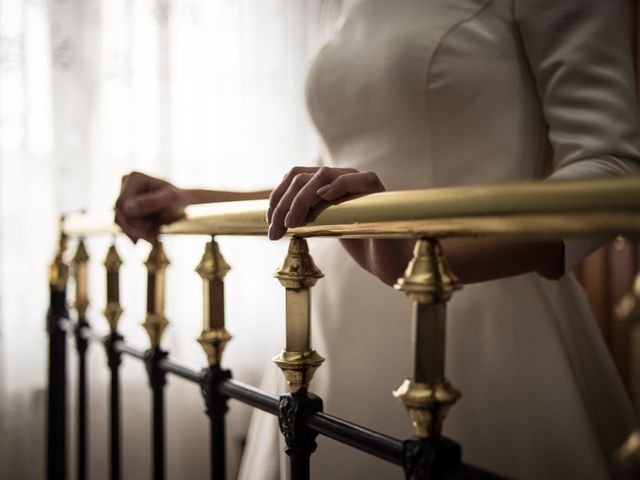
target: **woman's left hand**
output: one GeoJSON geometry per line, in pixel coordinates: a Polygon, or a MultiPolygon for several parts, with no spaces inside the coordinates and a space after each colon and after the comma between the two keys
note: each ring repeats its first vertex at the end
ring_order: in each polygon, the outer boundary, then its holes
{"type": "Polygon", "coordinates": [[[269,237],[272,241],[282,237],[288,228],[296,227],[304,224],[311,209],[323,202],[332,202],[353,194],[364,194],[380,192],[386,190],[377,175],[372,172],[361,172],[349,168],[345,169],[326,167],[294,167],[285,176],[282,182],[272,192],[269,199],[269,208],[266,219],[269,223],[269,237]]]}

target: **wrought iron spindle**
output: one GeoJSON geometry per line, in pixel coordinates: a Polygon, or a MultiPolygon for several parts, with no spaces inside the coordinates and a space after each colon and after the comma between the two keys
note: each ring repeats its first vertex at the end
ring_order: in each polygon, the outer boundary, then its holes
{"type": "Polygon", "coordinates": [[[227,410],[227,403],[228,397],[219,392],[218,387],[224,380],[231,378],[231,372],[221,368],[222,355],[226,345],[232,337],[227,331],[225,327],[224,294],[224,278],[230,269],[220,252],[217,242],[213,239],[206,244],[204,254],[196,270],[203,281],[203,330],[197,339],[207,356],[209,367],[202,371],[202,380],[201,385],[206,407],[206,412],[210,419],[210,433],[211,479],[216,480],[225,480],[226,474],[225,417],[227,410]]]}
{"type": "Polygon", "coordinates": [[[146,365],[150,386],[152,390],[152,417],[153,427],[152,431],[153,441],[152,455],[153,459],[153,479],[158,480],[163,480],[165,476],[165,444],[164,421],[164,387],[166,383],[166,373],[160,366],[160,362],[167,356],[167,352],[160,348],[161,338],[169,322],[164,314],[165,296],[165,274],[169,261],[165,254],[162,243],[158,241],[153,247],[145,263],[148,273],[147,296],[147,314],[143,325],[149,335],[151,347],[146,353],[146,365]]]}
{"type": "Polygon", "coordinates": [[[291,393],[279,397],[279,420],[280,428],[285,438],[286,446],[285,451],[290,458],[292,479],[297,480],[308,479],[310,475],[310,457],[316,448],[315,440],[317,433],[308,428],[304,423],[304,418],[310,414],[322,411],[323,407],[321,398],[307,392],[310,382],[315,372],[324,360],[312,347],[311,340],[310,306],[311,301],[310,288],[323,276],[310,255],[307,243],[304,239],[294,237],[290,242],[287,256],[275,276],[286,289],[286,348],[273,360],[283,372],[291,393]]]}
{"type": "Polygon", "coordinates": [[[460,395],[445,378],[444,370],[446,317],[446,302],[450,299],[453,292],[461,288],[456,278],[448,267],[437,240],[427,238],[417,240],[413,256],[403,276],[397,281],[396,288],[406,293],[412,304],[413,344],[413,376],[408,378],[393,394],[406,407],[418,439],[405,443],[407,461],[405,465],[406,478],[424,478],[442,462],[455,463],[460,461],[460,451],[458,445],[440,437],[443,423],[449,409],[456,402],[460,395]],[[431,458],[425,458],[427,451],[431,458]]]}
{"type": "Polygon", "coordinates": [[[115,349],[116,342],[124,340],[117,330],[118,322],[123,312],[119,299],[119,272],[122,261],[116,249],[115,240],[108,251],[104,264],[106,270],[107,284],[107,302],[104,313],[110,328],[110,332],[106,339],[105,344],[108,366],[110,370],[110,474],[111,480],[119,480],[121,475],[120,416],[119,371],[121,360],[121,353],[115,349]]]}
{"type": "Polygon", "coordinates": [[[86,314],[89,303],[88,296],[88,264],[89,258],[83,238],[80,237],[76,252],[72,260],[73,272],[75,283],[75,297],[74,306],[78,315],[78,320],[74,328],[74,333],[78,358],[78,384],[77,399],[78,405],[77,416],[77,480],[84,480],[87,476],[88,437],[87,430],[87,417],[88,413],[87,396],[87,381],[86,354],[88,346],[88,341],[84,333],[88,326],[86,314]]]}
{"type": "Polygon", "coordinates": [[[57,251],[49,270],[50,304],[47,316],[47,328],[49,336],[48,400],[47,427],[47,479],[54,480],[66,478],[67,441],[66,436],[66,388],[67,384],[66,371],[66,330],[61,326],[60,321],[69,318],[66,302],[66,292],[69,273],[69,269],[63,258],[67,247],[67,237],[61,230],[57,251]]]}

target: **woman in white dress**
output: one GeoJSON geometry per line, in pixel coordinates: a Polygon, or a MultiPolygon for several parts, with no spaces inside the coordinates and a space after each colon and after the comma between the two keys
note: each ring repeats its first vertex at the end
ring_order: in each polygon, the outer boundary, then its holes
{"type": "MultiPolygon", "coordinates": [[[[322,160],[328,168],[296,168],[271,195],[269,238],[280,238],[288,228],[304,223],[309,207],[353,193],[544,179],[548,143],[552,149],[554,172],[548,180],[631,174],[640,170],[640,142],[633,72],[621,0],[360,0],[345,10],[341,27],[318,54],[307,78],[307,98],[310,112],[326,150],[322,160]]],[[[447,378],[464,394],[445,421],[445,434],[461,443],[465,461],[516,479],[604,479],[618,477],[611,455],[632,428],[636,418],[581,290],[569,270],[598,243],[594,240],[539,242],[445,240],[442,248],[453,269],[467,286],[450,301],[447,336],[447,378]]],[[[339,249],[336,241],[326,240],[312,244],[312,255],[327,277],[314,288],[315,345],[326,359],[311,388],[324,398],[326,411],[392,435],[411,435],[405,411],[389,394],[409,372],[409,302],[386,285],[398,278],[408,260],[411,244],[403,241],[347,241],[339,249]]],[[[117,221],[133,237],[153,238],[158,227],[147,215],[162,212],[170,221],[172,205],[266,196],[266,192],[243,194],[181,190],[165,182],[136,174],[127,177],[116,210],[117,221]]],[[[400,469],[321,438],[311,463],[314,478],[401,478],[400,469]]],[[[240,475],[244,479],[273,479],[287,476],[278,459],[278,432],[274,419],[255,414],[240,475]]],[[[269,371],[263,384],[281,392],[279,372],[269,371]]]]}

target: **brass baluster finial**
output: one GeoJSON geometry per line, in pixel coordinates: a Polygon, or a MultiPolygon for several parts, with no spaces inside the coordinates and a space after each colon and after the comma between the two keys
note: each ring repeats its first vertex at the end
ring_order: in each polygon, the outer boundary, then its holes
{"type": "Polygon", "coordinates": [[[64,255],[67,248],[67,237],[62,228],[62,223],[65,217],[61,217],[60,222],[60,233],[58,241],[58,248],[54,258],[49,268],[49,282],[52,289],[58,292],[63,292],[66,288],[69,275],[69,268],[64,259],[64,255]]]}
{"type": "Polygon", "coordinates": [[[224,278],[230,268],[221,254],[217,243],[214,238],[206,244],[204,254],[196,270],[203,281],[203,330],[197,340],[201,345],[207,357],[210,366],[219,365],[226,345],[232,338],[225,328],[224,293],[224,278]]]}
{"type": "Polygon", "coordinates": [[[456,278],[449,269],[443,257],[437,239],[419,239],[416,244],[413,257],[408,266],[403,277],[399,279],[395,287],[406,293],[412,304],[413,342],[413,378],[408,378],[393,394],[407,409],[417,435],[422,438],[440,435],[444,419],[450,407],[456,402],[460,395],[444,377],[446,304],[454,291],[461,288],[456,278]]]}
{"type": "Polygon", "coordinates": [[[170,263],[165,253],[161,242],[159,240],[153,247],[145,263],[148,272],[147,291],[147,314],[143,325],[149,336],[152,348],[158,348],[163,334],[169,323],[164,313],[165,299],[165,278],[166,268],[170,263]]]}
{"type": "Polygon", "coordinates": [[[89,257],[85,246],[84,239],[80,237],[78,244],[77,249],[72,261],[76,292],[74,305],[78,313],[78,318],[80,323],[86,323],[86,312],[89,304],[88,295],[88,265],[89,257]]]}
{"type": "Polygon", "coordinates": [[[311,303],[310,289],[323,275],[315,264],[309,253],[307,242],[303,239],[294,237],[290,242],[287,256],[275,276],[286,289],[286,347],[278,356],[273,359],[277,366],[282,369],[290,389],[291,393],[304,393],[308,388],[314,373],[324,360],[311,346],[310,301],[311,303]]]}
{"type": "Polygon", "coordinates": [[[123,312],[119,299],[119,270],[122,264],[122,261],[118,253],[114,242],[110,247],[104,262],[107,278],[107,303],[103,313],[108,321],[111,333],[116,333],[118,322],[123,312]]]}

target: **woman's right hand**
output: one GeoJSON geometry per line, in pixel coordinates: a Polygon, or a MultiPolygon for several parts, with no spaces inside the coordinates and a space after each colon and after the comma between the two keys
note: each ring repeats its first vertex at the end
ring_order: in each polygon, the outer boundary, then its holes
{"type": "Polygon", "coordinates": [[[188,192],[175,186],[169,182],[135,171],[122,178],[121,190],[115,205],[115,222],[134,243],[141,238],[153,243],[156,241],[160,226],[177,220],[183,216],[184,207],[189,204],[188,192]]]}

